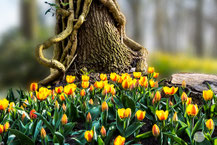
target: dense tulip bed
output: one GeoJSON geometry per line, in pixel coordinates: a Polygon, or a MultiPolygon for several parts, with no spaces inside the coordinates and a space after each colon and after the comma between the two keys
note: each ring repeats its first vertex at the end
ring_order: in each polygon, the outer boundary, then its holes
{"type": "Polygon", "coordinates": [[[132,75],[128,74],[123,74],[119,75],[113,72],[109,75],[103,74],[100,75],[100,80],[91,84],[89,78],[88,74],[82,75],[82,82],[76,82],[75,76],[66,76],[67,85],[55,87],[54,89],[42,87],[38,88],[38,83],[31,83],[30,92],[18,90],[19,97],[15,97],[13,91],[10,90],[6,99],[0,100],[0,108],[1,112],[0,121],[0,140],[6,144],[25,144],[29,145],[36,144],[44,144],[46,145],[54,143],[65,144],[95,144],[104,145],[112,144],[117,145],[144,144],[144,140],[151,137],[160,144],[200,144],[214,144],[217,140],[213,134],[215,125],[215,121],[217,106],[215,102],[217,98],[211,89],[203,91],[204,105],[199,107],[193,103],[191,98],[188,97],[191,92],[184,92],[185,82],[183,81],[182,87],[165,87],[160,85],[157,81],[159,74],[154,71],[154,68],[150,67],[146,76],[139,72],[134,72],[132,75]],[[147,119],[151,123],[152,129],[142,132],[142,128],[146,126],[147,119]],[[163,93],[167,97],[161,97],[163,93]]]}

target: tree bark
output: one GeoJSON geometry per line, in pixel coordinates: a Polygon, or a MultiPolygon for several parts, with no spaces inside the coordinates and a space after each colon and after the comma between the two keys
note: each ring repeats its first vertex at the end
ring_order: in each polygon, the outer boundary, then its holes
{"type": "Polygon", "coordinates": [[[39,62],[47,67],[51,68],[51,75],[40,83],[44,85],[57,81],[60,81],[64,78],[66,74],[79,75],[81,74],[81,70],[93,71],[99,73],[103,73],[118,72],[116,73],[128,72],[133,67],[135,67],[137,71],[145,72],[147,67],[146,59],[147,51],[144,47],[127,37],[125,33],[125,25],[126,21],[124,16],[121,12],[116,0],[87,0],[83,1],[79,0],[69,0],[69,6],[63,6],[57,1],[55,3],[61,7],[57,11],[56,36],[55,36],[41,44],[36,48],[36,55],[39,62]],[[44,57],[43,50],[50,47],[55,44],[54,58],[50,60],[44,57]]]}

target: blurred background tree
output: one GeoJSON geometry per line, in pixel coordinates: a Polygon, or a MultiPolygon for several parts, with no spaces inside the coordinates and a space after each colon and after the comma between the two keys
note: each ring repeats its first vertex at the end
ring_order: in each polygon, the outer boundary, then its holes
{"type": "MultiPolygon", "coordinates": [[[[155,69],[162,74],[161,76],[166,77],[175,72],[192,72],[217,73],[217,4],[217,0],[131,0],[118,0],[118,1],[123,12],[127,18],[127,34],[135,40],[143,44],[149,51],[149,64],[157,68],[155,69]]],[[[1,21],[0,26],[0,88],[18,86],[20,87],[28,85],[32,81],[42,80],[41,79],[48,75],[48,70],[42,66],[35,60],[34,53],[35,46],[42,42],[54,34],[55,16],[49,13],[45,15],[46,10],[50,8],[49,5],[45,4],[46,1],[51,3],[55,0],[12,0],[8,1],[0,1],[0,7],[1,11],[0,16],[1,21]]],[[[47,52],[48,57],[51,52],[47,52]]]]}

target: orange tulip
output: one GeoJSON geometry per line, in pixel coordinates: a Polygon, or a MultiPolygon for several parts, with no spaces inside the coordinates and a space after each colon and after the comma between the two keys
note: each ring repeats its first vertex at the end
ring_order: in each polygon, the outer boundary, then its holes
{"type": "Polygon", "coordinates": [[[104,137],[106,136],[106,130],[104,126],[102,126],[101,128],[101,132],[100,130],[102,137],[104,137]]]}
{"type": "Polygon", "coordinates": [[[212,99],[214,94],[212,90],[204,90],[203,93],[203,97],[205,101],[213,100],[212,99]]]}
{"type": "Polygon", "coordinates": [[[22,120],[23,122],[26,116],[25,113],[23,113],[21,118],[22,120]]]}
{"type": "Polygon", "coordinates": [[[66,78],[66,82],[70,84],[74,82],[75,80],[75,76],[67,75],[66,78]]]}
{"type": "Polygon", "coordinates": [[[154,78],[158,78],[159,74],[159,73],[154,72],[153,76],[154,78]]]}
{"type": "Polygon", "coordinates": [[[206,121],[206,126],[209,130],[213,130],[215,125],[214,124],[213,120],[211,119],[210,119],[206,121]]]}
{"type": "Polygon", "coordinates": [[[84,89],[83,88],[80,92],[80,94],[82,97],[85,96],[86,93],[84,89]]]}
{"type": "Polygon", "coordinates": [[[86,117],[86,122],[90,123],[92,120],[92,118],[90,113],[89,111],[86,117]]]}
{"type": "Polygon", "coordinates": [[[153,136],[158,137],[160,133],[160,129],[159,128],[155,123],[152,128],[152,132],[153,136]]]}
{"type": "Polygon", "coordinates": [[[42,126],[41,131],[41,137],[43,140],[46,136],[46,132],[44,128],[42,126]]]}
{"type": "Polygon", "coordinates": [[[142,121],[145,117],[146,111],[138,110],[135,115],[135,117],[138,119],[136,120],[142,121]]]}
{"type": "Polygon", "coordinates": [[[102,104],[102,109],[101,107],[102,111],[102,112],[107,111],[108,111],[108,105],[105,100],[102,104]]]}
{"type": "Polygon", "coordinates": [[[125,138],[119,135],[119,136],[115,138],[114,143],[114,145],[124,145],[125,143],[125,138]]]}
{"type": "Polygon", "coordinates": [[[166,95],[173,95],[178,91],[178,87],[174,88],[176,87],[172,87],[170,88],[166,86],[167,87],[163,87],[163,90],[166,95]]]}
{"type": "Polygon", "coordinates": [[[38,88],[38,84],[36,83],[31,83],[30,88],[31,91],[37,91],[38,88]]]}
{"type": "Polygon", "coordinates": [[[91,85],[89,91],[90,89],[90,92],[94,91],[94,87],[95,86],[91,85]]]}
{"type": "Polygon", "coordinates": [[[63,125],[67,124],[68,120],[67,115],[65,114],[63,114],[61,121],[62,125],[63,125]]]}
{"type": "Polygon", "coordinates": [[[198,113],[198,108],[196,103],[196,105],[190,104],[189,104],[186,109],[186,111],[188,115],[193,117],[197,115],[198,113]]]}
{"type": "Polygon", "coordinates": [[[89,104],[93,105],[94,101],[93,103],[93,99],[90,99],[89,102],[89,104]]]}
{"type": "Polygon", "coordinates": [[[156,114],[157,116],[160,121],[163,121],[167,119],[168,117],[169,112],[168,111],[158,110],[157,109],[156,114]]]}
{"type": "Polygon", "coordinates": [[[36,119],[37,117],[36,113],[35,115],[36,112],[34,108],[33,110],[31,110],[29,115],[31,119],[36,119]]]}
{"type": "Polygon", "coordinates": [[[87,142],[92,142],[92,140],[94,135],[93,130],[89,130],[91,131],[85,131],[85,132],[84,136],[87,142]]]}

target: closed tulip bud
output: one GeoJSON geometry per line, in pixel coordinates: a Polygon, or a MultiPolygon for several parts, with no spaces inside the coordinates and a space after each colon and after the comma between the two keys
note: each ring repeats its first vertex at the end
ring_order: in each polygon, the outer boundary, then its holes
{"type": "Polygon", "coordinates": [[[123,79],[122,86],[124,89],[128,89],[130,87],[129,84],[128,80],[124,80],[123,79]]]}
{"type": "Polygon", "coordinates": [[[94,86],[92,84],[90,87],[90,92],[94,91],[94,86]]]}
{"type": "Polygon", "coordinates": [[[104,126],[102,126],[101,128],[101,132],[100,130],[102,137],[104,137],[106,136],[106,130],[104,126]]]}
{"type": "Polygon", "coordinates": [[[85,95],[86,94],[84,89],[83,88],[80,92],[80,94],[83,98],[85,95]]]}
{"type": "Polygon", "coordinates": [[[1,135],[4,131],[4,126],[0,124],[0,133],[1,135]]]}
{"type": "Polygon", "coordinates": [[[181,96],[181,99],[182,103],[188,102],[187,101],[188,97],[186,93],[184,91],[181,96]]]}
{"type": "Polygon", "coordinates": [[[35,109],[34,109],[30,111],[30,115],[29,115],[31,119],[36,119],[37,117],[38,116],[34,113],[36,113],[35,109]]]}
{"type": "Polygon", "coordinates": [[[178,120],[177,112],[175,112],[173,116],[173,122],[177,122],[178,120]]]}
{"type": "Polygon", "coordinates": [[[142,121],[145,117],[146,111],[138,110],[135,115],[135,117],[138,119],[136,120],[142,121]]]}
{"type": "Polygon", "coordinates": [[[124,145],[125,143],[125,138],[119,135],[119,136],[115,138],[114,143],[114,145],[124,145]]]}
{"type": "Polygon", "coordinates": [[[214,123],[212,119],[210,119],[206,121],[206,126],[209,130],[213,130],[214,128],[214,123]]]}
{"type": "Polygon", "coordinates": [[[37,91],[38,88],[38,84],[36,83],[31,83],[30,88],[31,91],[37,91]]]}
{"type": "Polygon", "coordinates": [[[169,101],[169,105],[172,106],[173,106],[173,102],[171,101],[169,101]]]}
{"type": "Polygon", "coordinates": [[[21,118],[22,120],[23,122],[26,116],[25,113],[23,113],[21,118]]]}
{"type": "Polygon", "coordinates": [[[42,126],[41,131],[41,137],[43,140],[46,136],[46,132],[44,128],[42,126]]]}
{"type": "Polygon", "coordinates": [[[159,128],[155,123],[152,128],[152,132],[153,136],[158,137],[160,133],[160,129],[159,128]]]}
{"type": "Polygon", "coordinates": [[[55,108],[59,109],[59,104],[57,100],[56,100],[55,104],[55,108]]]}
{"type": "Polygon", "coordinates": [[[160,121],[163,121],[167,119],[168,117],[169,112],[168,111],[158,110],[157,109],[156,114],[157,116],[160,121]]]}
{"type": "Polygon", "coordinates": [[[92,118],[90,113],[89,111],[86,117],[86,122],[90,123],[92,120],[92,118]]]}
{"type": "Polygon", "coordinates": [[[107,111],[108,111],[108,105],[105,100],[102,104],[101,108],[102,110],[102,112],[107,111]]]}
{"type": "Polygon", "coordinates": [[[66,106],[63,102],[62,108],[65,113],[66,111],[66,106]]]}
{"type": "Polygon", "coordinates": [[[87,142],[92,142],[92,140],[94,135],[93,130],[89,130],[91,131],[85,131],[85,132],[84,136],[87,142]]]}
{"type": "Polygon", "coordinates": [[[153,98],[152,103],[154,105],[156,101],[155,102],[155,98],[153,98]]]}
{"type": "Polygon", "coordinates": [[[184,79],[182,82],[182,88],[186,88],[186,81],[184,79]]]}
{"type": "Polygon", "coordinates": [[[155,70],[154,67],[148,67],[148,73],[154,73],[155,70]]]}
{"type": "Polygon", "coordinates": [[[9,122],[6,122],[4,125],[4,131],[7,132],[7,130],[8,130],[10,126],[9,122]]]}
{"type": "Polygon", "coordinates": [[[63,87],[61,86],[57,87],[55,87],[55,90],[57,94],[61,94],[63,91],[63,87]]]}
{"type": "Polygon", "coordinates": [[[94,101],[93,103],[93,99],[90,99],[89,102],[89,104],[93,105],[94,101]]]}
{"type": "Polygon", "coordinates": [[[186,111],[189,116],[193,117],[197,115],[199,110],[198,111],[197,103],[196,105],[190,104],[189,104],[186,109],[186,111]]]}
{"type": "Polygon", "coordinates": [[[61,121],[62,125],[63,125],[67,124],[68,120],[67,115],[65,114],[63,114],[61,121]]]}
{"type": "Polygon", "coordinates": [[[156,102],[159,102],[161,99],[161,94],[158,90],[155,94],[155,98],[154,96],[156,102]]]}
{"type": "Polygon", "coordinates": [[[213,100],[212,99],[214,94],[212,90],[204,90],[203,93],[203,97],[205,101],[213,100]]]}

